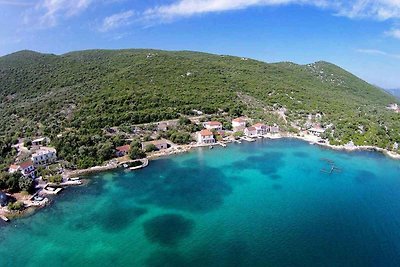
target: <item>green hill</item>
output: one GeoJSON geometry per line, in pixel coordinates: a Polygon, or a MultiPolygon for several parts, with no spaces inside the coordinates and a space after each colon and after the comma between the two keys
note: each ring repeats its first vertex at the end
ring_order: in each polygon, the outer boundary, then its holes
{"type": "MultiPolygon", "coordinates": [[[[307,65],[299,65],[287,62],[270,64],[250,59],[186,51],[172,52],[153,50],[92,50],[68,53],[60,56],[27,51],[23,51],[0,57],[0,135],[4,139],[42,135],[54,137],[68,129],[76,132],[78,136],[100,135],[102,128],[159,121],[165,119],[177,118],[182,114],[190,114],[194,108],[210,114],[222,110],[234,115],[246,114],[254,117],[273,120],[289,130],[292,123],[303,124],[308,113],[324,113],[322,123],[335,125],[330,133],[331,143],[346,143],[351,139],[357,144],[368,144],[390,148],[395,141],[400,142],[399,129],[399,115],[384,109],[389,104],[397,101],[393,96],[363,81],[335,65],[325,62],[319,62],[307,65]],[[272,113],[280,108],[286,108],[288,125],[278,120],[272,113]],[[249,102],[244,99],[252,99],[254,103],[249,102]]],[[[104,139],[85,141],[95,145],[104,139]]]]}

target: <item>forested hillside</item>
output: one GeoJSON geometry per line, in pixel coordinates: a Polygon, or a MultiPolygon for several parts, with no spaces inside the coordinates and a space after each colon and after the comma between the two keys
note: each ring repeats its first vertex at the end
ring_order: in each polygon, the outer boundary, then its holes
{"type": "Polygon", "coordinates": [[[56,135],[62,133],[74,134],[76,145],[84,145],[86,141],[95,149],[106,142],[101,134],[104,127],[128,125],[178,118],[181,114],[188,115],[195,109],[211,114],[221,109],[233,115],[252,114],[252,108],[245,104],[240,96],[250,96],[265,106],[265,110],[272,112],[285,107],[289,125],[295,123],[300,126],[308,114],[323,113],[323,124],[334,124],[329,133],[332,143],[346,143],[351,140],[358,144],[368,144],[390,148],[395,141],[400,142],[400,128],[399,115],[384,109],[389,104],[397,101],[393,96],[363,81],[342,69],[327,62],[319,62],[307,65],[299,65],[287,62],[270,64],[250,59],[193,52],[172,52],[152,50],[90,50],[70,53],[58,56],[27,51],[18,52],[0,58],[0,135],[4,144],[3,159],[11,153],[6,140],[43,135],[50,136],[56,143],[64,140],[57,140],[56,135]]]}

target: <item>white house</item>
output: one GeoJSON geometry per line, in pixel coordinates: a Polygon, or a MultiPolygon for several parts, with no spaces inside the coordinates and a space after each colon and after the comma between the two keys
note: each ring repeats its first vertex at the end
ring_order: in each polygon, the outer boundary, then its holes
{"type": "Polygon", "coordinates": [[[394,103],[389,105],[388,104],[387,109],[396,110],[399,108],[398,104],[394,103]]]}
{"type": "Polygon", "coordinates": [[[203,125],[203,127],[209,130],[213,130],[217,131],[222,130],[222,123],[221,123],[217,121],[208,121],[210,122],[205,122],[203,125]]]}
{"type": "Polygon", "coordinates": [[[245,129],[246,125],[246,120],[242,117],[238,117],[240,118],[236,118],[232,120],[232,127],[234,132],[241,131],[243,131],[245,129]]]}
{"type": "Polygon", "coordinates": [[[29,161],[26,161],[20,164],[20,168],[21,172],[24,177],[29,177],[33,179],[35,178],[35,168],[33,163],[30,159],[29,161]]]}
{"type": "Polygon", "coordinates": [[[44,165],[55,162],[57,159],[56,150],[53,148],[47,147],[43,147],[36,151],[31,157],[33,164],[36,166],[44,165]]]}
{"type": "Polygon", "coordinates": [[[215,143],[215,140],[213,134],[210,130],[206,129],[204,129],[197,133],[197,140],[198,144],[210,144],[215,143]]]}
{"type": "Polygon", "coordinates": [[[256,129],[257,133],[257,135],[263,135],[267,133],[269,129],[269,127],[262,123],[256,123],[256,124],[251,127],[254,127],[256,129]]]}
{"type": "Polygon", "coordinates": [[[257,130],[256,128],[251,126],[252,127],[248,127],[244,129],[244,134],[248,137],[256,137],[257,135],[257,130]]]}
{"type": "Polygon", "coordinates": [[[391,105],[387,106],[387,109],[395,111],[396,113],[400,113],[400,106],[398,104],[394,103],[395,104],[389,104],[391,105]]]}

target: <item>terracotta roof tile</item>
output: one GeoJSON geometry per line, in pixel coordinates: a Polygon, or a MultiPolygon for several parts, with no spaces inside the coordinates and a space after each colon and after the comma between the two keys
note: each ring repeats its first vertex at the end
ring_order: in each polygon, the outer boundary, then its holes
{"type": "Polygon", "coordinates": [[[30,159],[29,161],[26,161],[20,164],[20,167],[23,169],[25,169],[31,166],[33,166],[33,163],[30,159]]]}
{"type": "Polygon", "coordinates": [[[200,135],[203,136],[211,136],[214,134],[212,132],[207,129],[204,129],[200,131],[200,135]]]}
{"type": "Polygon", "coordinates": [[[130,148],[130,145],[126,145],[117,147],[116,146],[116,150],[120,152],[129,152],[130,148]]]}

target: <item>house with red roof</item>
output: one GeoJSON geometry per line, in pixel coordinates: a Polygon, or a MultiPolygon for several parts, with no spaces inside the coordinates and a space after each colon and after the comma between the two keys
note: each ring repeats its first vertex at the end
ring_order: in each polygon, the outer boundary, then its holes
{"type": "Polygon", "coordinates": [[[34,162],[33,164],[32,160],[30,160],[20,163],[20,170],[23,176],[25,177],[29,177],[33,179],[35,179],[35,171],[34,162]]]}
{"type": "Polygon", "coordinates": [[[117,157],[121,157],[127,155],[129,153],[130,149],[130,145],[126,145],[122,146],[116,147],[116,155],[117,157]]]}
{"type": "Polygon", "coordinates": [[[197,133],[197,140],[198,144],[211,144],[215,143],[215,140],[213,134],[210,130],[206,129],[204,129],[197,133]]]}

